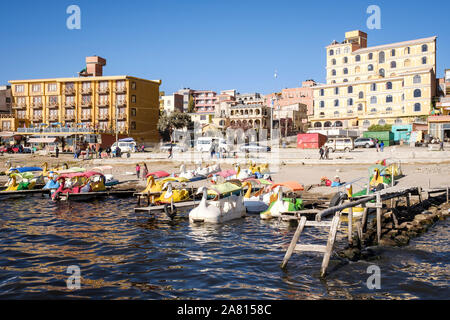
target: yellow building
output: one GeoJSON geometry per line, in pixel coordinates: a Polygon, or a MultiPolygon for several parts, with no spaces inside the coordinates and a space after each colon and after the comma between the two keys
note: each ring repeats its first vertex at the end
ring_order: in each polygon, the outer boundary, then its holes
{"type": "Polygon", "coordinates": [[[358,30],[345,33],[345,40],[341,43],[335,41],[330,45],[326,47],[327,60],[326,69],[326,84],[314,86],[314,115],[309,117],[312,127],[316,129],[328,127],[339,127],[363,130],[374,124],[409,124],[418,119],[425,119],[430,113],[433,98],[436,91],[436,36],[432,37],[371,47],[367,47],[367,34],[358,30]]]}
{"type": "Polygon", "coordinates": [[[12,84],[13,107],[17,124],[17,131],[21,134],[29,134],[62,135],[72,132],[89,134],[100,133],[116,134],[116,129],[120,134],[132,137],[139,143],[148,142],[159,142],[159,136],[157,126],[157,122],[159,118],[159,88],[161,81],[147,80],[129,76],[90,76],[86,77],[41,79],[31,80],[16,80],[8,81],[12,84]]]}

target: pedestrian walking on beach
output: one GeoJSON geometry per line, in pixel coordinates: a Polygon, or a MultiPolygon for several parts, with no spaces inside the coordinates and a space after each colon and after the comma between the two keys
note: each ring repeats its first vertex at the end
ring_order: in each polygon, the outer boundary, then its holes
{"type": "Polygon", "coordinates": [[[215,142],[212,142],[211,148],[210,151],[211,155],[210,153],[211,160],[213,158],[216,152],[215,149],[215,142]]]}
{"type": "Polygon", "coordinates": [[[384,143],[385,142],[381,141],[380,146],[380,151],[383,152],[384,148],[384,143]]]}
{"type": "Polygon", "coordinates": [[[173,156],[173,146],[172,142],[170,143],[169,154],[168,159],[171,159],[173,156]]]}
{"type": "Polygon", "coordinates": [[[148,169],[146,164],[144,163],[142,178],[145,180],[147,175],[148,175],[148,169]]]}
{"type": "Polygon", "coordinates": [[[140,171],[141,169],[139,164],[136,164],[136,171],[137,179],[140,179],[140,171]]]}
{"type": "Polygon", "coordinates": [[[57,145],[55,149],[56,157],[57,159],[59,156],[59,149],[57,145]]]}
{"type": "Polygon", "coordinates": [[[440,142],[440,147],[439,151],[444,151],[444,142],[442,139],[440,142]]]}
{"type": "Polygon", "coordinates": [[[325,152],[324,150],[325,155],[325,159],[329,159],[329,148],[326,148],[325,146],[325,152]]]}
{"type": "Polygon", "coordinates": [[[324,151],[323,147],[320,147],[319,149],[320,159],[319,160],[325,159],[324,158],[324,151]]]}
{"type": "Polygon", "coordinates": [[[376,151],[379,152],[379,142],[377,138],[375,143],[376,149],[376,151]]]}

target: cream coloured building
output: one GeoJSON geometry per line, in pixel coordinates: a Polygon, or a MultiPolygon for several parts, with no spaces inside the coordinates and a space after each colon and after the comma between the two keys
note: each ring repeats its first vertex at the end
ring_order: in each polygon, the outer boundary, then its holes
{"type": "Polygon", "coordinates": [[[427,117],[430,113],[432,101],[436,91],[436,37],[425,38],[371,47],[367,47],[367,34],[358,30],[345,33],[345,40],[341,43],[335,41],[330,45],[326,47],[327,60],[326,69],[327,75],[325,84],[314,86],[314,114],[308,118],[313,128],[317,129],[331,127],[339,127],[363,130],[374,124],[407,124],[427,117]]]}

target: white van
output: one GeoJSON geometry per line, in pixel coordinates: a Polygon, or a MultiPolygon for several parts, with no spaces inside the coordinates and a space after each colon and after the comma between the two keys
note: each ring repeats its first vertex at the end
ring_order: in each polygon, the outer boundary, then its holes
{"type": "MultiPolygon", "coordinates": [[[[136,151],[136,142],[132,141],[133,142],[123,142],[119,141],[118,143],[121,150],[121,153],[125,153],[130,152],[132,153],[136,151]]],[[[111,151],[114,153],[117,147],[117,142],[115,142],[111,147],[111,151]]]]}
{"type": "Polygon", "coordinates": [[[228,152],[230,151],[230,147],[227,143],[226,139],[222,138],[206,137],[201,137],[197,139],[197,140],[195,148],[196,151],[205,152],[210,152],[213,141],[218,145],[218,149],[216,151],[222,150],[224,149],[228,152]]]}
{"type": "Polygon", "coordinates": [[[346,138],[329,138],[325,144],[324,147],[328,149],[330,152],[341,151],[349,152],[354,149],[354,141],[353,139],[349,137],[344,137],[346,138]]]}

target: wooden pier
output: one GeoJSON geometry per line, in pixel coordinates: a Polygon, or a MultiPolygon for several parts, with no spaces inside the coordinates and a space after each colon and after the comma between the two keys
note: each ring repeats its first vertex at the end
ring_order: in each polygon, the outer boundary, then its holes
{"type": "Polygon", "coordinates": [[[375,211],[377,228],[377,243],[380,243],[382,216],[383,210],[392,210],[393,221],[397,224],[397,219],[395,215],[395,209],[402,198],[404,197],[407,207],[411,207],[411,196],[417,196],[419,204],[425,199],[429,198],[431,194],[446,193],[447,204],[449,201],[449,187],[439,188],[431,188],[423,189],[419,187],[413,187],[403,188],[392,186],[392,187],[378,191],[372,194],[349,199],[341,205],[328,208],[317,212],[314,221],[307,221],[306,216],[302,215],[302,211],[296,212],[292,216],[281,218],[284,220],[298,220],[299,223],[281,264],[281,268],[285,268],[289,260],[294,252],[318,252],[323,254],[323,259],[320,272],[321,277],[325,277],[330,258],[332,253],[337,232],[339,228],[342,209],[348,209],[348,214],[347,233],[349,245],[353,245],[353,208],[358,206],[364,208],[361,222],[355,223],[357,236],[361,239],[367,228],[369,210],[375,211]],[[298,244],[301,234],[305,227],[312,227],[329,228],[328,239],[326,245],[298,244]],[[332,221],[324,221],[321,219],[333,215],[332,221]],[[388,200],[391,200],[388,207],[388,200]]]}

